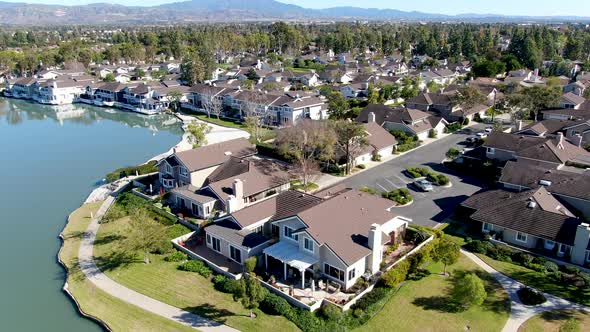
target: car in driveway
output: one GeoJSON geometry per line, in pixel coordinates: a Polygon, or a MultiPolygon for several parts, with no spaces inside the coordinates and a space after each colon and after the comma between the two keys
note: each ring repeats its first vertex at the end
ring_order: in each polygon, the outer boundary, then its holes
{"type": "Polygon", "coordinates": [[[482,139],[487,138],[488,134],[487,132],[480,132],[475,135],[480,139],[482,139]]]}
{"type": "Polygon", "coordinates": [[[418,180],[414,182],[414,185],[422,191],[427,192],[433,191],[433,188],[432,183],[425,179],[418,179],[418,180]]]}

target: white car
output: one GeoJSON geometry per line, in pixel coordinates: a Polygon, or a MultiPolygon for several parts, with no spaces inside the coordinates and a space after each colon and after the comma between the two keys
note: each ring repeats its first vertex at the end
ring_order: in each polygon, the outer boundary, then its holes
{"type": "Polygon", "coordinates": [[[480,132],[475,135],[480,139],[483,139],[487,137],[488,135],[488,133],[484,132],[480,132]]]}
{"type": "Polygon", "coordinates": [[[486,129],[485,127],[485,132],[489,134],[490,133],[494,130],[493,129],[492,127],[487,127],[486,129]]]}
{"type": "Polygon", "coordinates": [[[433,188],[432,183],[425,179],[420,179],[416,181],[413,184],[421,190],[425,192],[429,192],[433,190],[433,188]]]}

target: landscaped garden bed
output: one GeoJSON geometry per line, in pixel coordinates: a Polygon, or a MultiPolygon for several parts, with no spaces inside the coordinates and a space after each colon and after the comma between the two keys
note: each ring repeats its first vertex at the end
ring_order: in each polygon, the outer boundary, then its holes
{"type": "Polygon", "coordinates": [[[439,173],[434,172],[427,168],[423,167],[408,167],[405,172],[411,177],[415,179],[420,178],[426,177],[429,181],[437,185],[442,186],[446,186],[450,185],[450,180],[446,175],[439,173]]]}
{"type": "Polygon", "coordinates": [[[387,192],[383,192],[381,197],[391,200],[395,202],[400,206],[406,206],[412,203],[413,202],[413,198],[409,190],[405,188],[400,188],[387,192]]]}

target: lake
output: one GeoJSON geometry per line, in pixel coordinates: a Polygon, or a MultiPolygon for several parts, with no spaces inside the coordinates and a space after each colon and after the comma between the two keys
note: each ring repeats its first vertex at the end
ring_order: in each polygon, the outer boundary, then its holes
{"type": "Polygon", "coordinates": [[[167,151],[180,140],[182,133],[180,124],[173,116],[161,115],[152,117],[83,105],[67,106],[57,108],[0,97],[0,230],[0,261],[2,265],[0,276],[0,314],[3,331],[102,331],[97,324],[79,316],[75,306],[61,290],[65,277],[65,272],[55,259],[60,246],[58,235],[63,228],[69,213],[81,205],[93,188],[97,186],[107,173],[116,168],[140,164],[157,154],[167,151]]]}

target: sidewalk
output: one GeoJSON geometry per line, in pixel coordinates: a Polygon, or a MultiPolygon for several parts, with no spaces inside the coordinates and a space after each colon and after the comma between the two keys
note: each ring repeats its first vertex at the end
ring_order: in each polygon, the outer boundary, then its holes
{"type": "Polygon", "coordinates": [[[99,288],[110,295],[148,311],[163,317],[194,328],[204,332],[237,332],[237,330],[227,326],[204,318],[200,316],[180,309],[146,296],[117,283],[104,274],[100,270],[96,265],[93,258],[93,246],[98,230],[100,226],[99,222],[110,207],[114,203],[116,194],[122,187],[120,185],[115,192],[115,196],[109,196],[101,206],[89,225],[80,244],[78,259],[81,270],[90,281],[99,288]]]}
{"type": "Polygon", "coordinates": [[[484,270],[489,273],[499,282],[509,295],[511,302],[511,311],[510,316],[502,332],[517,332],[520,326],[529,319],[543,312],[558,310],[579,310],[590,312],[590,307],[582,305],[542,292],[548,301],[538,306],[523,305],[518,296],[517,291],[525,285],[495,270],[474,254],[462,249],[461,252],[484,270]]]}

